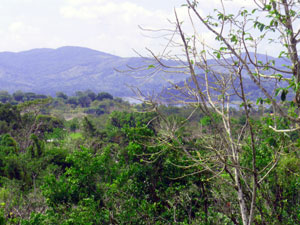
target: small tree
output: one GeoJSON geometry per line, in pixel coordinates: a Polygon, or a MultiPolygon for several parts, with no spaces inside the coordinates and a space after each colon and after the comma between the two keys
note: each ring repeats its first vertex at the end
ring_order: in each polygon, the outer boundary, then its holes
{"type": "Polygon", "coordinates": [[[25,94],[21,91],[19,90],[15,92],[14,91],[13,96],[14,100],[20,102],[20,101],[24,101],[25,94]]]}
{"type": "Polygon", "coordinates": [[[12,100],[12,96],[6,91],[0,91],[0,102],[5,103],[7,103],[11,101],[12,100]]]}
{"type": "Polygon", "coordinates": [[[106,92],[102,92],[98,93],[98,94],[96,98],[97,100],[101,101],[105,99],[111,99],[112,101],[113,97],[111,94],[110,94],[106,92]]]}
{"type": "Polygon", "coordinates": [[[60,99],[67,100],[68,98],[68,97],[65,93],[61,92],[57,92],[56,95],[57,98],[62,98],[60,99]]]}

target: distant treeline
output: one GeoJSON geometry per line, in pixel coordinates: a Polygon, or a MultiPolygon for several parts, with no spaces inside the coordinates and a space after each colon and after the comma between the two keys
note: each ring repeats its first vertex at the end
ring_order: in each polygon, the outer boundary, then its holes
{"type": "MultiPolygon", "coordinates": [[[[96,100],[101,101],[105,99],[108,99],[113,100],[114,98],[112,95],[106,92],[94,93],[94,92],[90,90],[85,90],[87,91],[76,91],[74,96],[69,96],[66,94],[62,92],[57,92],[56,94],[56,98],[63,101],[67,104],[70,104],[75,106],[79,105],[82,107],[89,107],[91,103],[92,102],[96,100]]],[[[0,91],[0,102],[3,103],[10,103],[14,105],[19,103],[21,102],[32,101],[38,99],[45,99],[51,97],[43,94],[38,94],[31,92],[29,92],[17,91],[12,94],[11,94],[7,91],[3,91],[0,91]]],[[[116,101],[122,101],[122,99],[120,98],[115,98],[116,101]]]]}

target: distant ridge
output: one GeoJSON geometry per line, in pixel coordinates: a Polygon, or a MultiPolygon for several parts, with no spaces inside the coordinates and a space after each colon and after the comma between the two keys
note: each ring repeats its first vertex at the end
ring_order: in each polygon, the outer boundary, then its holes
{"type": "MultiPolygon", "coordinates": [[[[168,73],[161,71],[155,75],[148,76],[156,70],[149,66],[156,63],[150,59],[138,57],[132,57],[124,58],[88,48],[72,46],[65,46],[55,49],[45,48],[41,48],[18,52],[0,52],[0,90],[5,90],[11,93],[20,90],[26,92],[32,92],[54,96],[57,92],[61,91],[69,95],[73,94],[77,91],[90,89],[95,92],[108,92],[115,96],[122,97],[130,97],[135,95],[127,85],[137,87],[144,93],[159,93],[163,90],[163,96],[166,96],[165,89],[170,86],[169,81],[183,87],[184,81],[188,78],[188,74],[168,73]],[[144,69],[138,69],[133,73],[121,73],[117,71],[123,71],[130,70],[130,68],[146,68],[144,69]]],[[[253,93],[253,100],[259,94],[257,87],[246,75],[244,81],[247,82],[247,86],[249,93],[253,93]]],[[[276,66],[286,63],[285,59],[279,59],[268,57],[276,62],[276,66]]],[[[169,65],[178,65],[177,61],[163,61],[169,65]]],[[[259,60],[266,61],[266,55],[258,55],[259,60]]],[[[267,83],[265,88],[270,89],[273,84],[267,83]]],[[[224,72],[224,68],[220,66],[219,70],[224,72]]],[[[208,63],[216,64],[212,60],[208,63]]],[[[201,70],[197,72],[201,75],[201,70]]]]}
{"type": "MultiPolygon", "coordinates": [[[[128,69],[127,64],[137,68],[142,65],[146,65],[143,59],[138,57],[124,58],[95,50],[87,48],[71,46],[67,46],[56,49],[42,48],[19,52],[0,52],[0,89],[12,92],[19,90],[34,92],[42,94],[53,95],[58,91],[62,91],[68,94],[72,94],[76,91],[90,89],[94,91],[105,91],[120,97],[128,97],[133,95],[132,91],[125,84],[137,86],[145,91],[152,91],[152,89],[163,88],[161,87],[167,83],[157,78],[148,80],[143,87],[141,80],[135,78],[127,74],[119,73],[114,69],[121,70],[128,69]]],[[[149,71],[135,73],[135,76],[144,77],[149,71]]],[[[181,78],[176,81],[180,81],[181,78]]]]}

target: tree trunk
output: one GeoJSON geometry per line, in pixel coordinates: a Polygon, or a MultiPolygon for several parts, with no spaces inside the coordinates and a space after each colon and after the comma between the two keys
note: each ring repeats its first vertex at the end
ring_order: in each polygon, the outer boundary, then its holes
{"type": "Polygon", "coordinates": [[[239,172],[237,168],[235,168],[235,180],[238,191],[238,198],[240,209],[241,214],[243,223],[244,225],[248,225],[248,214],[246,205],[242,188],[240,180],[239,172]]]}

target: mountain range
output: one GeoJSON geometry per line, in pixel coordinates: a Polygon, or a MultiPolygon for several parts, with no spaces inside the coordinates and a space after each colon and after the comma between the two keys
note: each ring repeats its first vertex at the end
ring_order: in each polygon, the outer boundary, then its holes
{"type": "Polygon", "coordinates": [[[67,46],[56,49],[47,49],[49,48],[35,49],[16,53],[12,52],[0,52],[0,90],[5,90],[11,92],[19,90],[27,92],[32,92],[49,95],[55,95],[56,92],[62,91],[67,94],[72,95],[76,91],[89,89],[95,92],[108,92],[115,96],[122,97],[129,97],[134,95],[128,85],[139,88],[143,91],[150,92],[154,90],[160,90],[167,82],[162,76],[166,76],[175,82],[179,82],[183,78],[170,74],[165,74],[162,72],[156,75],[150,75],[155,69],[148,66],[153,64],[149,58],[134,57],[128,58],[124,58],[87,48],[67,46]]]}
{"type": "MultiPolygon", "coordinates": [[[[88,48],[67,46],[56,49],[43,48],[20,52],[0,52],[0,90],[5,90],[11,93],[20,90],[26,92],[32,92],[54,96],[56,92],[61,91],[69,95],[73,94],[77,91],[90,89],[95,92],[108,92],[114,96],[123,97],[130,97],[135,95],[129,86],[137,88],[144,93],[159,93],[166,87],[170,86],[170,82],[182,86],[189,75],[175,71],[173,73],[161,71],[152,58],[130,57],[125,58],[94,50],[88,48]]],[[[257,92],[256,87],[250,79],[246,79],[247,87],[253,89],[252,91],[257,97],[257,92]]],[[[285,60],[272,58],[276,61],[276,65],[283,65],[285,60]]],[[[177,61],[163,61],[164,64],[171,65],[176,65],[177,61]]],[[[265,61],[265,55],[259,55],[260,60],[265,61]]],[[[224,68],[219,69],[224,71],[224,68]]]]}

